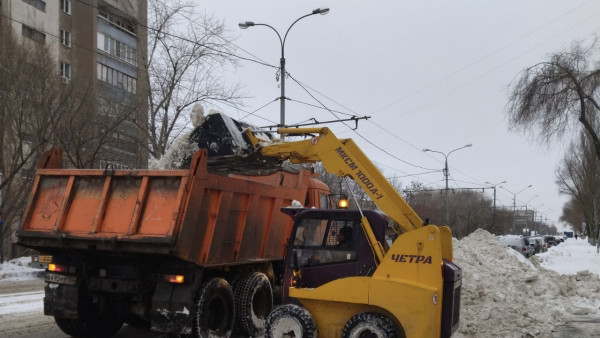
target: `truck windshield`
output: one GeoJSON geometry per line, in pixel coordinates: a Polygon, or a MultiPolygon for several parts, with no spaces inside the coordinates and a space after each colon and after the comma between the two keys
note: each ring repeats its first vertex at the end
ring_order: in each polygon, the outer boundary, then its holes
{"type": "MultiPolygon", "coordinates": [[[[360,226],[356,220],[324,219],[306,218],[301,221],[296,230],[294,241],[294,252],[297,258],[297,264],[301,267],[344,262],[355,261],[357,257],[356,251],[357,245],[357,231],[360,226]]],[[[291,267],[295,263],[291,260],[291,267]]]]}

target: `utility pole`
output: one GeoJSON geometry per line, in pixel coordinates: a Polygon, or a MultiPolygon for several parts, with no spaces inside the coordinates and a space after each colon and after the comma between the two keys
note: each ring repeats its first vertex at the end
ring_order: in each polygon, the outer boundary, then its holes
{"type": "Polygon", "coordinates": [[[275,28],[270,25],[262,23],[256,23],[249,21],[239,23],[239,27],[242,29],[246,29],[250,27],[257,26],[264,26],[269,28],[273,30],[277,35],[279,39],[280,43],[281,50],[279,75],[281,83],[280,87],[281,91],[280,102],[280,125],[283,129],[285,126],[285,80],[286,73],[285,66],[286,62],[285,57],[285,44],[287,36],[292,27],[299,21],[304,18],[314,15],[319,14],[324,15],[329,12],[329,8],[317,8],[310,13],[300,17],[293,22],[289,27],[284,35],[283,40],[279,32],[275,28]]]}
{"type": "Polygon", "coordinates": [[[513,194],[513,227],[512,231],[514,235],[516,231],[516,219],[515,221],[516,215],[516,195],[531,187],[532,187],[531,183],[530,185],[522,189],[516,193],[514,193],[511,191],[501,186],[499,187],[512,194],[513,194]]]}
{"type": "Polygon", "coordinates": [[[485,182],[486,184],[490,184],[493,189],[493,203],[492,222],[492,232],[497,232],[496,215],[496,188],[499,184],[503,184],[508,182],[506,180],[501,182],[494,184],[490,182],[485,182]]]}
{"type": "Polygon", "coordinates": [[[443,171],[443,173],[445,177],[445,190],[446,194],[445,198],[446,210],[446,225],[448,226],[450,225],[449,216],[449,190],[448,179],[449,175],[448,166],[448,156],[452,153],[458,150],[472,146],[472,144],[467,144],[467,145],[454,149],[447,153],[447,154],[439,151],[433,150],[426,148],[422,150],[425,152],[432,152],[442,154],[445,158],[445,165],[443,171]]]}

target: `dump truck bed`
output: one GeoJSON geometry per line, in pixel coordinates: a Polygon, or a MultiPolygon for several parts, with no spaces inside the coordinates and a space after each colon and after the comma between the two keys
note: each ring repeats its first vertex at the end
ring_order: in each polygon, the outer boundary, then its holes
{"type": "Polygon", "coordinates": [[[282,171],[272,174],[270,179],[253,180],[239,175],[231,177],[208,173],[206,149],[195,154],[189,170],[85,170],[44,168],[37,171],[32,191],[19,234],[19,244],[49,253],[67,249],[83,251],[107,251],[125,253],[148,253],[173,256],[200,265],[213,266],[281,259],[286,241],[292,225],[291,219],[279,211],[281,207],[289,206],[293,200],[304,201],[312,179],[310,172],[302,171],[297,174],[282,171]]]}

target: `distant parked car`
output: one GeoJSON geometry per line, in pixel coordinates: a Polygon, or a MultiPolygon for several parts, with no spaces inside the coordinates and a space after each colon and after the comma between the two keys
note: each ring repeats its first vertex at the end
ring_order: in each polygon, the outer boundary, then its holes
{"type": "Polygon", "coordinates": [[[534,248],[534,252],[535,254],[542,253],[547,251],[547,245],[543,238],[539,237],[535,236],[537,237],[529,237],[527,238],[531,246],[535,247],[534,248]]]}
{"type": "Polygon", "coordinates": [[[544,236],[544,238],[549,248],[553,246],[557,245],[557,243],[554,236],[544,236]]]}
{"type": "Polygon", "coordinates": [[[508,235],[506,236],[499,236],[499,240],[500,244],[511,248],[517,251],[523,255],[528,258],[532,256],[535,251],[533,245],[532,247],[526,237],[518,236],[514,236],[508,235]]]}

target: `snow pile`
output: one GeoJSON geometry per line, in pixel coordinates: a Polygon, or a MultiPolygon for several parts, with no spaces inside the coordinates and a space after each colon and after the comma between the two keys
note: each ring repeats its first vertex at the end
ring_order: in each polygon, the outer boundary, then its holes
{"type": "Polygon", "coordinates": [[[31,257],[20,257],[0,264],[0,280],[30,280],[38,278],[44,270],[40,269],[28,267],[31,261],[31,257]]]}
{"type": "Polygon", "coordinates": [[[600,281],[598,276],[587,271],[580,272],[576,275],[560,275],[541,266],[536,257],[529,261],[513,250],[502,246],[495,236],[480,229],[460,241],[454,240],[455,261],[463,270],[460,327],[455,337],[539,337],[549,336],[555,324],[567,319],[567,315],[598,314],[600,305],[600,281]]]}
{"type": "Polygon", "coordinates": [[[200,126],[204,123],[205,119],[204,113],[204,109],[202,105],[198,103],[196,103],[193,107],[190,113],[190,119],[194,127],[195,128],[200,126]]]}
{"type": "Polygon", "coordinates": [[[192,131],[183,134],[176,138],[163,156],[159,159],[151,158],[149,165],[149,169],[178,169],[184,167],[186,159],[191,158],[195,152],[199,149],[197,144],[188,142],[192,131]]]}
{"type": "Polygon", "coordinates": [[[596,253],[596,248],[588,243],[587,240],[569,238],[564,242],[557,246],[551,247],[546,253],[538,254],[537,256],[542,267],[553,270],[561,274],[575,274],[580,271],[587,270],[600,276],[600,255],[596,253]]]}

